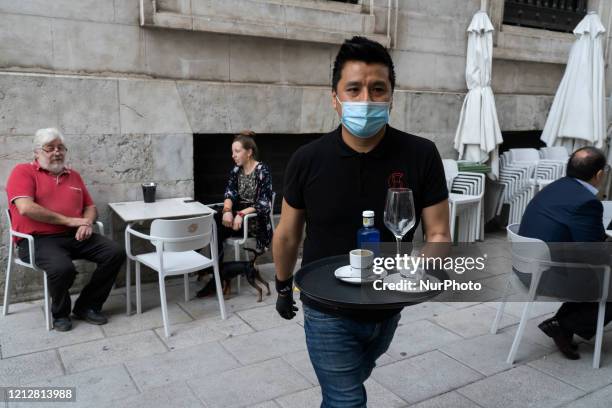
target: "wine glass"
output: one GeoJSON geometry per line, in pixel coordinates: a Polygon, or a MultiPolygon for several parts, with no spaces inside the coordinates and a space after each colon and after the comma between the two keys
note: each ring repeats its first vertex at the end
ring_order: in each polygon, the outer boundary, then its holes
{"type": "Polygon", "coordinates": [[[386,203],[384,213],[384,225],[392,232],[395,237],[397,246],[397,255],[400,255],[402,239],[415,224],[415,212],[413,194],[411,189],[405,188],[390,188],[387,192],[386,203]]]}

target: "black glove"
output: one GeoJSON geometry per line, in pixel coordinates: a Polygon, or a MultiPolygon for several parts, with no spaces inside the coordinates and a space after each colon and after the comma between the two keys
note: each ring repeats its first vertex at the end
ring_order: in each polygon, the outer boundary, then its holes
{"type": "Polygon", "coordinates": [[[287,320],[291,320],[295,316],[298,309],[295,305],[296,303],[293,299],[293,279],[292,277],[284,281],[281,281],[275,278],[276,284],[276,290],[278,294],[276,305],[276,309],[280,316],[287,320]]]}

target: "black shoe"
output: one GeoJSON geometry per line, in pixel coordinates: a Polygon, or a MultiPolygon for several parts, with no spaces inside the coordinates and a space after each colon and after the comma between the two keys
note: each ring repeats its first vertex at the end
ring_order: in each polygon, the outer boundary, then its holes
{"type": "Polygon", "coordinates": [[[553,317],[542,322],[538,326],[546,335],[552,338],[559,351],[567,358],[571,360],[576,360],[580,358],[580,355],[576,352],[577,348],[577,345],[573,344],[571,340],[574,334],[569,334],[561,328],[558,320],[553,317]]]}
{"type": "Polygon", "coordinates": [[[54,330],[62,332],[70,331],[72,328],[72,323],[70,318],[68,317],[61,317],[53,320],[53,326],[54,330]]]}
{"type": "Polygon", "coordinates": [[[86,322],[97,325],[103,325],[107,323],[108,319],[102,314],[92,309],[80,310],[73,310],[73,314],[77,319],[86,321],[86,322]]]}

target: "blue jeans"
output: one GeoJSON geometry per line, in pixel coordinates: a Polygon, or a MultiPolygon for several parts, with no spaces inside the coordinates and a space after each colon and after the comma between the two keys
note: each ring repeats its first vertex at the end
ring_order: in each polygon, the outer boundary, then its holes
{"type": "Polygon", "coordinates": [[[331,408],[366,407],[367,399],[364,383],[370,375],[375,366],[375,362],[388,348],[391,342],[400,318],[400,313],[380,323],[364,323],[345,318],[333,316],[316,310],[303,305],[304,317],[304,327],[308,352],[322,391],[322,408],[331,408]]]}

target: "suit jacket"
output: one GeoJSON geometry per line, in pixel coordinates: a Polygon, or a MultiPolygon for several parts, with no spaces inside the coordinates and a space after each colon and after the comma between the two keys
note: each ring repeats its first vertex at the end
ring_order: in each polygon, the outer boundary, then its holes
{"type": "Polygon", "coordinates": [[[574,178],[564,177],[547,186],[533,198],[527,207],[522,219],[518,235],[540,239],[546,242],[601,242],[605,240],[606,234],[602,223],[603,215],[603,206],[596,196],[589,191],[574,178]]]}
{"type": "MultiPolygon", "coordinates": [[[[602,221],[603,215],[603,206],[595,195],[573,178],[565,177],[550,184],[535,196],[527,206],[520,225],[519,235],[539,239],[548,243],[552,261],[599,264],[608,263],[610,255],[604,244],[594,244],[605,240],[606,236],[602,221]],[[576,242],[589,242],[593,244],[577,246],[576,242]]],[[[588,300],[599,291],[598,276],[585,265],[584,271],[556,267],[548,270],[542,275],[538,291],[541,294],[549,294],[563,297],[588,300]]],[[[518,276],[525,284],[529,285],[530,277],[518,272],[518,276]]]]}

